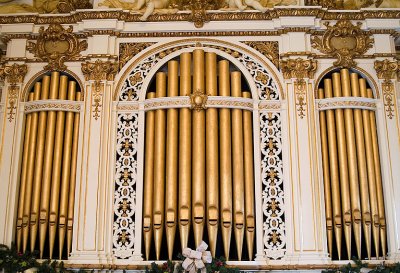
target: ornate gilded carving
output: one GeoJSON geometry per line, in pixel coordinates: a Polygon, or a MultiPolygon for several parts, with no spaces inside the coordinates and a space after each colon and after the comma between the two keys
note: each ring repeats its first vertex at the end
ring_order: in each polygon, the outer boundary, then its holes
{"type": "Polygon", "coordinates": [[[191,7],[192,13],[190,19],[190,21],[194,23],[195,27],[199,28],[203,27],[204,23],[209,21],[210,20],[206,12],[206,8],[204,5],[202,0],[191,0],[192,4],[191,7]]]}
{"type": "Polygon", "coordinates": [[[93,7],[93,5],[87,0],[59,0],[58,4],[57,5],[57,10],[61,13],[68,13],[75,10],[80,9],[92,9],[93,7]]]}
{"type": "Polygon", "coordinates": [[[199,90],[195,90],[190,96],[190,100],[191,106],[190,108],[196,110],[196,111],[205,110],[208,97],[208,96],[199,90]]]}
{"type": "Polygon", "coordinates": [[[114,63],[110,61],[105,61],[97,60],[94,62],[90,62],[82,63],[82,71],[85,77],[85,81],[94,81],[93,100],[93,116],[96,120],[100,117],[100,113],[102,105],[101,81],[112,81],[118,71],[118,63],[114,63]]]}
{"type": "Polygon", "coordinates": [[[22,83],[27,72],[27,64],[14,64],[12,65],[7,65],[0,68],[0,79],[5,79],[10,85],[8,86],[7,103],[7,108],[8,112],[7,113],[9,122],[12,122],[15,116],[16,112],[16,107],[18,98],[18,94],[20,87],[16,85],[22,83]]]}
{"type": "Polygon", "coordinates": [[[2,67],[0,67],[0,78],[6,79],[9,84],[14,85],[19,84],[17,83],[22,83],[27,72],[27,65],[25,64],[20,64],[22,65],[16,64],[15,63],[11,65],[6,65],[2,67]]]}
{"type": "Polygon", "coordinates": [[[383,95],[384,103],[386,114],[389,119],[393,119],[394,115],[394,89],[393,82],[392,82],[389,80],[385,80],[382,84],[382,91],[383,95]]]}
{"type": "Polygon", "coordinates": [[[243,43],[253,48],[261,53],[266,57],[277,67],[279,66],[279,43],[276,41],[247,41],[243,43]]]}
{"type": "Polygon", "coordinates": [[[48,63],[44,68],[50,70],[63,70],[67,68],[64,64],[65,61],[70,61],[79,56],[80,56],[80,52],[87,49],[87,43],[85,40],[81,42],[73,32],[73,28],[71,25],[68,29],[64,29],[60,24],[51,24],[45,31],[43,26],[39,31],[39,36],[36,43],[34,42],[28,42],[27,50],[48,63]]]}
{"type": "Polygon", "coordinates": [[[382,86],[382,90],[386,114],[389,119],[392,119],[394,116],[394,85],[392,81],[396,76],[400,69],[400,65],[398,61],[392,61],[387,59],[381,61],[377,60],[374,64],[374,67],[377,73],[378,79],[383,79],[382,86]]]}
{"type": "Polygon", "coordinates": [[[298,57],[300,58],[283,60],[281,62],[281,70],[285,79],[296,78],[300,79],[303,78],[313,78],[317,67],[317,63],[315,60],[309,59],[305,59],[298,57]]]}
{"type": "Polygon", "coordinates": [[[148,47],[156,43],[152,42],[142,42],[140,43],[121,43],[119,46],[119,67],[121,70],[123,66],[131,59],[136,55],[148,47]]]}
{"type": "Polygon", "coordinates": [[[306,82],[303,78],[313,78],[317,67],[317,61],[310,59],[305,59],[298,57],[300,58],[283,60],[281,62],[281,70],[285,79],[295,78],[294,85],[296,101],[296,108],[299,116],[302,120],[305,117],[307,108],[306,94],[307,86],[306,82]]]}
{"type": "Polygon", "coordinates": [[[378,78],[388,80],[393,79],[396,77],[396,73],[398,72],[400,68],[400,64],[396,61],[391,61],[388,59],[384,59],[386,60],[378,61],[380,60],[375,61],[374,66],[375,69],[377,73],[378,78]]]}
{"type": "Polygon", "coordinates": [[[366,53],[368,49],[372,47],[373,43],[373,39],[370,33],[361,29],[361,24],[360,22],[354,25],[349,21],[345,20],[340,20],[332,27],[329,22],[324,23],[327,29],[320,38],[319,35],[313,35],[311,39],[311,45],[323,53],[335,56],[338,60],[334,64],[335,66],[352,67],[356,65],[354,58],[355,58],[366,53]]]}

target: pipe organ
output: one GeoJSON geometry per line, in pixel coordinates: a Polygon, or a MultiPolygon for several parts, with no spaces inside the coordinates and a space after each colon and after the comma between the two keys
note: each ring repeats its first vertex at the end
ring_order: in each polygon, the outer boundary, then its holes
{"type": "MultiPolygon", "coordinates": [[[[253,138],[252,111],[224,108],[203,108],[198,104],[199,108],[163,109],[146,111],[146,135],[144,175],[143,237],[146,256],[149,260],[152,244],[158,261],[165,236],[169,259],[175,258],[177,253],[173,248],[179,231],[179,249],[188,247],[189,238],[194,238],[194,244],[199,245],[204,236],[206,228],[211,251],[215,257],[217,244],[222,244],[225,257],[230,258],[232,234],[236,243],[235,250],[238,260],[242,259],[243,242],[246,242],[248,259],[252,259],[253,253],[255,221],[254,210],[253,138]],[[218,240],[218,232],[222,238],[218,240]]],[[[243,90],[241,72],[234,71],[228,60],[219,59],[215,53],[195,50],[191,53],[182,53],[177,60],[171,60],[166,67],[168,72],[157,72],[155,79],[155,90],[148,90],[147,99],[162,98],[167,106],[169,97],[190,96],[195,103],[207,96],[236,97],[251,98],[250,93],[243,90]]]]}
{"type": "MultiPolygon", "coordinates": [[[[68,269],[123,270],[145,270],[154,261],[160,264],[169,259],[176,260],[186,247],[195,250],[204,240],[214,258],[225,257],[229,265],[252,271],[276,271],[299,270],[310,273],[347,264],[353,256],[372,266],[380,263],[391,264],[400,261],[400,131],[399,80],[400,10],[394,7],[382,9],[374,7],[348,11],[333,9],[357,6],[350,0],[322,7],[311,5],[321,1],[281,0],[290,6],[263,7],[275,1],[250,1],[239,10],[232,6],[226,9],[221,1],[144,1],[142,10],[133,10],[139,6],[128,1],[93,0],[94,8],[65,11],[66,7],[73,9],[83,1],[61,0],[43,0],[61,3],[58,7],[65,14],[8,14],[0,17],[0,244],[15,245],[19,252],[37,252],[40,259],[63,259],[68,269]],[[168,6],[159,10],[160,2],[168,6]]],[[[26,0],[0,1],[0,11],[27,8],[26,0]]],[[[387,6],[394,1],[384,0],[373,4],[387,6]]]]}
{"type": "MultiPolygon", "coordinates": [[[[79,126],[79,113],[59,111],[54,109],[38,111],[32,110],[26,114],[25,128],[20,180],[20,190],[19,194],[16,233],[16,243],[19,251],[29,251],[40,250],[40,257],[47,256],[53,258],[54,247],[58,245],[58,254],[60,259],[70,252],[71,248],[74,211],[74,202],[79,126]],[[48,241],[48,248],[44,245],[48,241]]],[[[50,76],[45,74],[42,79],[34,83],[34,87],[29,91],[27,105],[33,105],[37,101],[46,102],[50,104],[60,101],[81,101],[81,92],[75,81],[66,75],[62,75],[58,72],[51,72],[50,76]]]]}
{"type": "MultiPolygon", "coordinates": [[[[338,259],[350,258],[355,255],[360,259],[366,256],[370,259],[372,255],[378,257],[386,255],[386,229],[379,149],[377,134],[376,119],[374,109],[361,109],[357,107],[343,109],[339,108],[319,112],[324,183],[327,235],[329,252],[334,258],[337,254],[338,259]]],[[[356,72],[352,72],[347,69],[342,69],[323,79],[318,90],[318,99],[343,98],[366,98],[373,99],[373,91],[368,85],[367,81],[356,72]]]]}

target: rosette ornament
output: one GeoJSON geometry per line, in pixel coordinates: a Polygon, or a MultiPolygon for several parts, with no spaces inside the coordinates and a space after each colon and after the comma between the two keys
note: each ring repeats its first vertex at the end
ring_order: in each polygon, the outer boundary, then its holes
{"type": "Polygon", "coordinates": [[[206,273],[206,268],[205,264],[207,263],[211,263],[212,259],[211,252],[205,250],[209,247],[208,246],[203,240],[199,246],[198,246],[196,250],[193,250],[189,248],[185,248],[183,251],[183,255],[186,259],[183,261],[182,266],[186,272],[192,273],[196,273],[199,269],[202,273],[206,273]]]}

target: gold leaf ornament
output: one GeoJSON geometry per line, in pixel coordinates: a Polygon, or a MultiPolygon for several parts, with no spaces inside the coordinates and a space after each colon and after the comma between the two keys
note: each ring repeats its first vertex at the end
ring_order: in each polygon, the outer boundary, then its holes
{"type": "Polygon", "coordinates": [[[335,66],[344,67],[354,67],[356,64],[353,59],[364,54],[373,46],[373,39],[370,32],[362,30],[360,21],[354,26],[349,20],[340,20],[332,27],[328,21],[324,24],[328,29],[322,35],[312,35],[311,42],[312,47],[317,49],[322,53],[331,55],[337,58],[337,61],[333,63],[335,66]]]}
{"type": "Polygon", "coordinates": [[[72,61],[79,57],[81,51],[87,50],[87,40],[80,41],[77,37],[77,35],[73,33],[73,27],[69,26],[66,30],[59,24],[51,24],[46,30],[42,26],[39,31],[39,36],[36,43],[34,42],[28,42],[27,50],[39,58],[49,63],[43,69],[52,70],[64,70],[67,68],[64,63],[67,61],[72,61]]]}

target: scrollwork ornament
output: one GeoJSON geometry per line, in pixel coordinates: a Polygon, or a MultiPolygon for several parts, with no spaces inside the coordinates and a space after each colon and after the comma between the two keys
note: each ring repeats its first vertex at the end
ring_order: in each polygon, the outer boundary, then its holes
{"type": "Polygon", "coordinates": [[[352,67],[356,65],[354,58],[355,58],[364,54],[373,46],[373,39],[370,32],[362,30],[360,21],[354,26],[349,20],[340,20],[332,27],[329,22],[324,23],[327,29],[322,36],[318,35],[313,35],[311,38],[311,43],[312,47],[317,49],[322,53],[331,55],[336,57],[338,61],[334,62],[334,66],[347,67],[352,67]]]}
{"type": "Polygon", "coordinates": [[[253,48],[258,51],[266,57],[277,67],[278,67],[279,63],[279,43],[276,41],[245,41],[243,43],[253,48]]]}
{"type": "Polygon", "coordinates": [[[394,86],[392,81],[390,80],[385,80],[382,84],[382,88],[384,103],[386,114],[389,119],[393,119],[394,115],[394,99],[395,101],[394,94],[394,86]]]}
{"type": "Polygon", "coordinates": [[[21,88],[17,85],[22,83],[27,72],[27,65],[23,64],[19,65],[14,63],[13,65],[8,65],[0,67],[0,79],[5,79],[9,83],[7,97],[7,113],[9,122],[13,121],[15,117],[17,106],[18,94],[20,89],[21,88]]]}
{"type": "Polygon", "coordinates": [[[295,78],[299,79],[306,78],[313,78],[317,67],[317,61],[315,60],[309,59],[305,59],[298,57],[300,58],[283,60],[281,62],[281,70],[285,79],[295,78]]]}
{"type": "Polygon", "coordinates": [[[63,70],[67,68],[64,63],[64,62],[73,60],[81,55],[79,53],[87,49],[87,40],[79,41],[77,35],[73,33],[73,27],[69,25],[69,28],[65,29],[59,24],[51,24],[46,30],[42,26],[39,31],[39,36],[36,43],[34,42],[28,42],[27,50],[39,58],[49,63],[43,69],[52,70],[63,70]]]}
{"type": "Polygon", "coordinates": [[[204,110],[206,109],[206,105],[208,97],[208,96],[199,90],[197,90],[190,95],[191,109],[193,109],[197,111],[204,110]]]}
{"type": "Polygon", "coordinates": [[[306,83],[304,79],[299,79],[295,81],[295,90],[296,102],[296,106],[298,114],[298,115],[302,120],[305,116],[305,113],[307,109],[306,110],[307,105],[306,100],[306,83]]]}
{"type": "Polygon", "coordinates": [[[93,99],[94,101],[93,105],[94,109],[93,110],[93,116],[96,120],[100,117],[100,113],[102,105],[102,101],[101,82],[106,80],[109,81],[113,80],[118,70],[118,63],[114,63],[110,61],[105,61],[97,60],[94,62],[90,62],[82,63],[82,71],[85,77],[85,81],[94,81],[93,99]]]}
{"type": "Polygon", "coordinates": [[[200,28],[203,27],[204,23],[210,21],[210,20],[207,15],[205,7],[202,0],[191,0],[192,13],[190,19],[191,22],[193,22],[196,28],[200,28]]]}
{"type": "Polygon", "coordinates": [[[400,67],[399,63],[396,61],[391,61],[388,59],[384,59],[386,60],[378,61],[380,60],[375,61],[374,66],[375,69],[377,73],[378,78],[381,79],[388,80],[393,79],[396,77],[396,73],[399,71],[400,67]]]}

